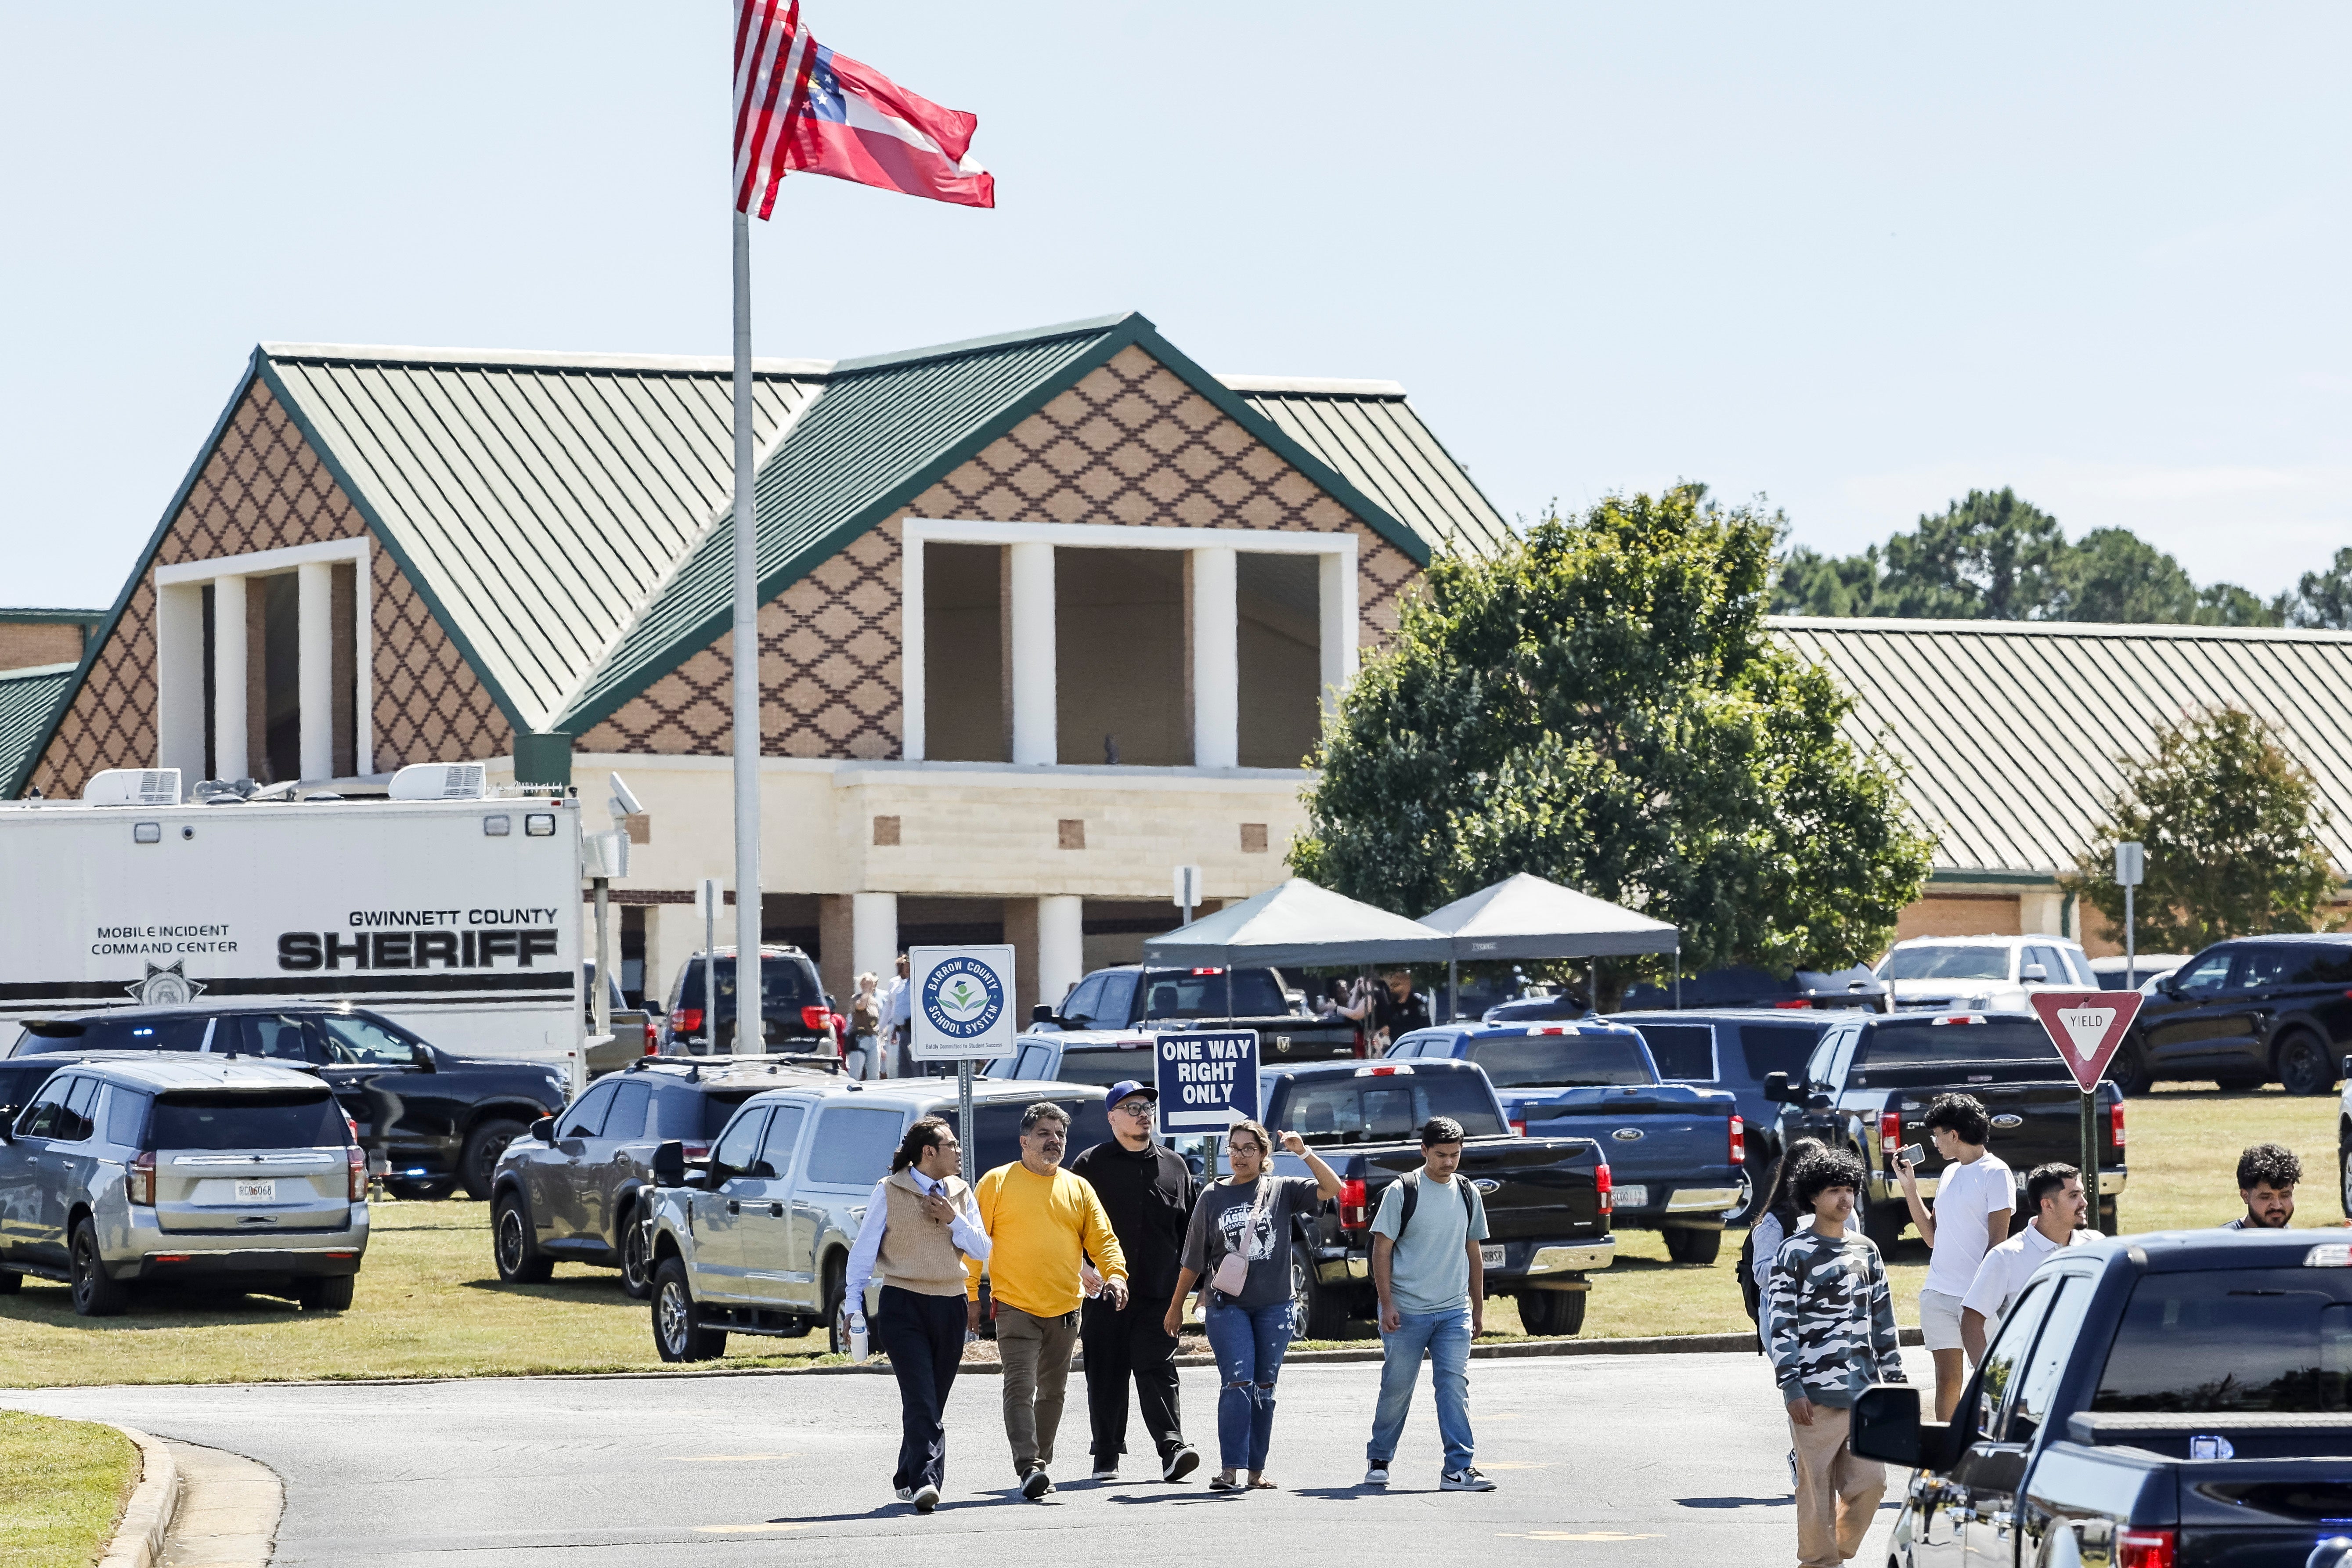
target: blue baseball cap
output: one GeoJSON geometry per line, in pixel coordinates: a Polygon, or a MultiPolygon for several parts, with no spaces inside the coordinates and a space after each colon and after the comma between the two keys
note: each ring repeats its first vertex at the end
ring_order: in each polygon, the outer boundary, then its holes
{"type": "Polygon", "coordinates": [[[1106,1106],[1116,1106],[1127,1098],[1139,1095],[1156,1103],[1159,1097],[1156,1087],[1138,1080],[1122,1080],[1110,1087],[1106,1095],[1106,1106]]]}

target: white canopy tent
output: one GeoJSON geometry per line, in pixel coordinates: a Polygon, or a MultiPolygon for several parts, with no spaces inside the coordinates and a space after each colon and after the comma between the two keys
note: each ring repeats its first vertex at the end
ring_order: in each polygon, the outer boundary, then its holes
{"type": "Polygon", "coordinates": [[[1447,936],[1409,918],[1356,900],[1296,877],[1273,889],[1144,942],[1146,962],[1232,966],[1235,963],[1336,967],[1361,963],[1433,963],[1448,957],[1453,944],[1447,936]]]}
{"type": "Polygon", "coordinates": [[[1459,963],[1632,956],[1680,952],[1678,928],[1523,871],[1425,915],[1422,924],[1449,938],[1449,1014],[1454,1010],[1459,963]]]}

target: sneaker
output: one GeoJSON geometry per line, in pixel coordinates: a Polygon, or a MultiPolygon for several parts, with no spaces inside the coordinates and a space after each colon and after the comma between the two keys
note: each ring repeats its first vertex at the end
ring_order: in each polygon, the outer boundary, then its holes
{"type": "Polygon", "coordinates": [[[910,1499],[918,1514],[928,1514],[935,1509],[940,1500],[940,1489],[935,1486],[927,1484],[913,1491],[910,1499]]]}
{"type": "Polygon", "coordinates": [[[1032,1469],[1023,1481],[1020,1489],[1024,1499],[1034,1501],[1040,1500],[1054,1490],[1053,1484],[1046,1471],[1042,1466],[1032,1469]]]}
{"type": "Polygon", "coordinates": [[[1192,1447],[1187,1446],[1171,1452],[1167,1458],[1163,1468],[1163,1480],[1173,1482],[1181,1480],[1199,1467],[1200,1454],[1192,1447]]]}
{"type": "Polygon", "coordinates": [[[896,1490],[896,1497],[898,1501],[905,1502],[913,1502],[915,1495],[913,1489],[904,1487],[898,1487],[896,1490]]]}
{"type": "Polygon", "coordinates": [[[1466,1467],[1458,1470],[1444,1472],[1441,1479],[1441,1490],[1458,1491],[1488,1491],[1496,1489],[1496,1482],[1474,1468],[1466,1467]]]}
{"type": "Polygon", "coordinates": [[[1118,1477],[1118,1466],[1116,1458],[1099,1461],[1091,1475],[1091,1479],[1097,1482],[1115,1481],[1118,1477]]]}
{"type": "Polygon", "coordinates": [[[1386,1463],[1376,1462],[1370,1465],[1364,1477],[1363,1485],[1374,1487],[1386,1487],[1390,1480],[1389,1469],[1386,1463]]]}
{"type": "Polygon", "coordinates": [[[1790,1489],[1792,1496],[1798,1489],[1798,1470],[1796,1458],[1792,1447],[1787,1457],[1790,1489]]]}

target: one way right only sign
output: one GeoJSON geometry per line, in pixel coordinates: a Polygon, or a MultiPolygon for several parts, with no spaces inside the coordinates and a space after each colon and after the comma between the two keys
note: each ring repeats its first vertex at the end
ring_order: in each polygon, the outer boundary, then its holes
{"type": "Polygon", "coordinates": [[[2063,1060],[2085,1095],[2093,1092],[2123,1040],[2144,999],[2140,991],[2130,990],[2101,992],[2053,992],[2032,994],[2029,998],[2063,1060]]]}

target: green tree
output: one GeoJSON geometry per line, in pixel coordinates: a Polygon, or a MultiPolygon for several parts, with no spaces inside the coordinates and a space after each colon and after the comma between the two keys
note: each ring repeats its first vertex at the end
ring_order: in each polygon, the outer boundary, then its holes
{"type": "Polygon", "coordinates": [[[1878,547],[1873,545],[1858,555],[1842,558],[1826,556],[1801,545],[1789,552],[1773,588],[1772,613],[1824,616],[1865,616],[1875,613],[1876,592],[1881,575],[1878,547]]]}
{"type": "Polygon", "coordinates": [[[2066,542],[2056,520],[2005,488],[1999,491],[1971,491],[1965,500],[1950,502],[1945,514],[1921,517],[1915,532],[1892,536],[1885,552],[1885,574],[1876,595],[1879,614],[1916,617],[2021,620],[2037,617],[2048,605],[2066,542]]]}
{"type": "Polygon", "coordinates": [[[2269,727],[2252,714],[2232,706],[2188,717],[2159,731],[2152,757],[2122,759],[2124,781],[2071,877],[2062,882],[2120,929],[2124,916],[2123,891],[2112,882],[2114,845],[2136,840],[2145,846],[2145,880],[2137,896],[2137,945],[2144,951],[2192,952],[2227,936],[2318,929],[2326,900],[2339,881],[2318,838],[2329,819],[2310,776],[2282,749],[2269,727]]]}
{"type": "Polygon", "coordinates": [[[1495,558],[1439,557],[1407,605],[1394,643],[1367,663],[1318,744],[1308,827],[1289,856],[1297,873],[1383,907],[1416,915],[1521,869],[1676,923],[1687,968],[1742,962],[1777,970],[1839,967],[1874,955],[1927,874],[1928,843],[1905,822],[1897,770],[1881,752],[1861,753],[1841,733],[1853,704],[1829,676],[1770,638],[1761,621],[1781,520],[1745,507],[1723,510],[1687,485],[1657,496],[1611,497],[1574,521],[1549,516],[1495,558]]]}
{"type": "Polygon", "coordinates": [[[2181,623],[2192,619],[2197,606],[2197,585],[2177,560],[2123,528],[2093,529],[2066,551],[2054,574],[2056,588],[2049,618],[2072,621],[2132,623],[2181,623]]]}
{"type": "Polygon", "coordinates": [[[2352,547],[2336,550],[2330,566],[2325,573],[2303,573],[2294,594],[2285,597],[2280,605],[2284,624],[2301,627],[2342,630],[2352,629],[2352,547]]]}

